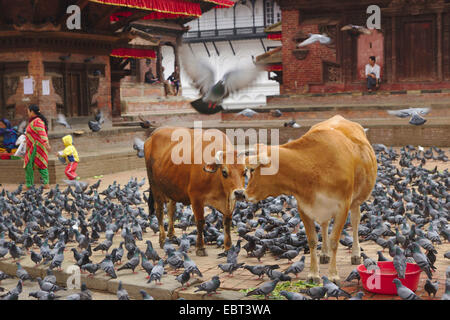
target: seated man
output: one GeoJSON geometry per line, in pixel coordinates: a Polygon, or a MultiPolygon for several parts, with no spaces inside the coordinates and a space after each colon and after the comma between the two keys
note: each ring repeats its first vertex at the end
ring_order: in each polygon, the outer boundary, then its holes
{"type": "Polygon", "coordinates": [[[374,55],[369,58],[369,64],[366,65],[365,70],[365,75],[367,79],[367,83],[368,91],[371,92],[375,89],[378,89],[380,82],[380,67],[379,65],[375,63],[376,59],[374,55]]]}
{"type": "Polygon", "coordinates": [[[175,95],[178,95],[179,91],[180,81],[180,76],[178,66],[176,66],[175,69],[175,71],[170,75],[168,79],[175,88],[175,95]]]}
{"type": "Polygon", "coordinates": [[[151,66],[148,71],[145,74],[145,78],[144,82],[147,83],[152,84],[158,82],[158,80],[154,75],[152,71],[152,70],[151,66]]]}
{"type": "Polygon", "coordinates": [[[17,131],[13,129],[9,120],[5,119],[0,119],[0,136],[3,136],[3,142],[1,146],[0,147],[4,148],[9,153],[14,149],[16,148],[15,144],[18,137],[17,131]]]}

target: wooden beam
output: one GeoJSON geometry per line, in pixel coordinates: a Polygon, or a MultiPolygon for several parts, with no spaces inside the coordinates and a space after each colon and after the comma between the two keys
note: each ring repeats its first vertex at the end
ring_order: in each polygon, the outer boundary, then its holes
{"type": "Polygon", "coordinates": [[[137,12],[133,13],[130,17],[124,18],[119,21],[112,24],[111,28],[114,32],[124,27],[130,23],[134,21],[138,20],[148,15],[150,13],[147,11],[135,11],[137,12]]]}
{"type": "Polygon", "coordinates": [[[121,10],[121,8],[120,7],[112,6],[113,7],[109,8],[108,9],[104,14],[98,21],[94,23],[94,28],[96,28],[103,25],[110,25],[110,16],[116,12],[117,11],[121,10]]]}

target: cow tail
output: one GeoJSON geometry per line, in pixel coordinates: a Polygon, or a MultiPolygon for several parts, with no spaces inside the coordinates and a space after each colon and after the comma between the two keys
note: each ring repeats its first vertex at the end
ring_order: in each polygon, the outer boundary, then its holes
{"type": "Polygon", "coordinates": [[[151,216],[155,214],[155,205],[154,197],[150,186],[149,190],[148,205],[149,211],[149,215],[151,216]]]}

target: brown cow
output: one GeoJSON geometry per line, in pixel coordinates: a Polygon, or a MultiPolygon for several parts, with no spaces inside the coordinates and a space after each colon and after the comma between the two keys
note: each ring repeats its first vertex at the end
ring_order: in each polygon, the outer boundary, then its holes
{"type": "Polygon", "coordinates": [[[349,209],[351,210],[351,222],[353,231],[352,264],[360,264],[360,249],[358,239],[358,227],[360,220],[360,206],[370,195],[375,183],[377,172],[377,166],[375,154],[366,136],[363,128],[359,124],[347,120],[340,116],[335,116],[330,119],[315,125],[304,135],[298,139],[280,146],[267,146],[267,153],[263,153],[259,149],[259,154],[248,158],[246,162],[251,174],[246,191],[248,201],[254,202],[262,200],[270,196],[277,196],[283,194],[294,195],[298,203],[300,215],[304,224],[311,255],[311,265],[308,280],[320,281],[316,254],[317,240],[314,223],[316,220],[321,226],[323,239],[320,263],[329,263],[328,245],[331,249],[331,262],[329,266],[329,277],[331,281],[340,282],[336,266],[336,256],[339,239],[345,223],[349,209]],[[279,168],[276,175],[261,175],[262,168],[273,165],[273,152],[279,152],[279,168]],[[327,232],[329,221],[334,217],[334,225],[329,241],[327,232]]]}
{"type": "Polygon", "coordinates": [[[205,222],[204,215],[204,207],[208,205],[222,212],[225,237],[224,241],[225,251],[231,247],[231,238],[230,231],[232,215],[236,201],[245,199],[244,190],[245,166],[243,157],[238,163],[239,156],[224,133],[218,130],[212,129],[205,131],[197,129],[202,134],[195,134],[193,129],[170,127],[163,127],[154,131],[145,143],[144,148],[148,177],[151,188],[149,203],[150,213],[156,212],[160,230],[159,241],[162,248],[166,237],[163,225],[163,204],[167,203],[169,222],[168,234],[169,238],[174,237],[173,216],[177,202],[192,206],[197,226],[197,234],[196,255],[207,255],[204,247],[203,230],[205,222]],[[201,161],[194,161],[194,151],[204,152],[211,142],[202,141],[206,131],[223,140],[223,147],[210,148],[212,161],[206,164],[201,154],[201,161]],[[180,143],[172,137],[181,133],[188,141],[187,148],[191,154],[186,155],[180,151],[180,143]],[[179,163],[173,160],[173,153],[186,156],[189,161],[179,163]]]}

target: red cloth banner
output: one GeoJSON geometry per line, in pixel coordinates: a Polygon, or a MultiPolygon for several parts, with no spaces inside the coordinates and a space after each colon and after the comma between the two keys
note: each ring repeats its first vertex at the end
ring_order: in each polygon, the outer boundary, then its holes
{"type": "Polygon", "coordinates": [[[208,2],[217,4],[218,5],[214,7],[216,8],[229,8],[233,6],[234,6],[235,2],[230,0],[204,0],[204,2],[208,2]]]}
{"type": "Polygon", "coordinates": [[[281,41],[282,39],[282,34],[278,32],[274,33],[269,33],[267,36],[268,39],[271,40],[277,40],[281,41]]]}
{"type": "MultiPolygon", "coordinates": [[[[186,17],[186,15],[182,14],[175,14],[156,12],[152,12],[148,15],[140,19],[145,20],[149,20],[168,19],[172,19],[182,17],[186,17]]],[[[115,22],[119,21],[120,19],[128,17],[132,15],[132,12],[126,11],[122,11],[124,12],[119,12],[114,14],[110,16],[110,21],[115,22]]]]}
{"type": "Polygon", "coordinates": [[[121,6],[124,7],[139,9],[154,11],[161,13],[172,14],[176,15],[193,16],[200,17],[202,13],[199,3],[194,3],[188,2],[181,0],[163,0],[165,1],[157,0],[91,0],[89,1],[107,5],[121,6]]]}
{"type": "Polygon", "coordinates": [[[156,54],[154,50],[148,49],[143,49],[123,48],[117,48],[119,49],[115,49],[111,52],[110,56],[121,58],[128,58],[147,59],[154,59],[156,58],[156,54]]]}
{"type": "Polygon", "coordinates": [[[265,67],[267,71],[282,71],[283,67],[282,69],[282,64],[275,64],[271,65],[268,65],[265,67]]]}

